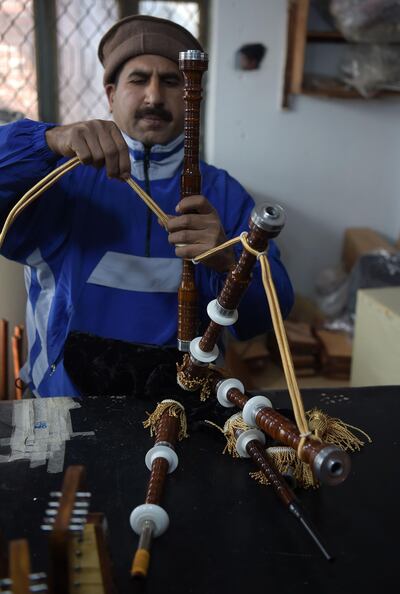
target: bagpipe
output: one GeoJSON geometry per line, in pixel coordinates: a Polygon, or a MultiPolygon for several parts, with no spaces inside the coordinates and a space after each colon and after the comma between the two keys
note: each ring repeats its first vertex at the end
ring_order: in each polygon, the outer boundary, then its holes
{"type": "MultiPolygon", "coordinates": [[[[182,278],[178,293],[178,349],[185,354],[177,366],[176,381],[181,390],[179,399],[164,399],[144,423],[155,437],[155,442],[146,455],[145,463],[151,473],[144,503],[134,507],[130,517],[131,528],[139,535],[138,547],[131,568],[131,575],[145,577],[148,571],[152,539],[166,532],[170,518],[161,503],[167,475],[178,468],[177,442],[187,436],[185,392],[197,392],[202,402],[213,396],[224,409],[236,408],[242,411],[227,420],[222,430],[227,440],[226,450],[237,458],[251,458],[257,469],[253,476],[263,484],[270,484],[282,502],[312,537],[327,560],[332,557],[306,515],[293,491],[295,484],[304,487],[323,485],[333,486],[345,481],[349,474],[351,463],[347,451],[359,450],[363,442],[350,431],[351,427],[338,419],[331,419],[321,410],[305,412],[297,381],[268,260],[268,245],[270,240],[278,236],[285,224],[285,214],[281,206],[264,202],[253,209],[249,223],[249,230],[219,246],[183,263],[182,278]],[[252,272],[257,263],[261,265],[262,278],[293,410],[294,421],[275,409],[270,399],[263,395],[248,395],[242,383],[215,364],[219,354],[218,342],[224,329],[234,324],[239,317],[238,306],[251,280],[252,272]],[[240,257],[231,269],[219,294],[207,307],[209,322],[204,334],[197,336],[197,295],[194,278],[194,267],[216,252],[240,242],[243,247],[240,257]]],[[[208,55],[195,49],[180,53],[179,67],[184,79],[185,138],[183,170],[181,180],[181,198],[201,193],[201,178],[199,164],[200,109],[202,89],[201,81],[208,64],[208,55]]],[[[21,212],[64,174],[80,164],[75,157],[55,170],[30,190],[11,210],[0,236],[0,246],[9,227],[21,212]]],[[[168,217],[153,200],[130,178],[128,183],[165,226],[168,217]]]]}

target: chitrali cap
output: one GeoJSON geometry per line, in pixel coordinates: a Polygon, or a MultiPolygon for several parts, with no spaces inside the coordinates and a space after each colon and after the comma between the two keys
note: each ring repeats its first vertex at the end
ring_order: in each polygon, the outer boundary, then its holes
{"type": "Polygon", "coordinates": [[[103,80],[104,84],[111,83],[118,68],[128,60],[139,55],[148,54],[160,55],[178,63],[180,51],[193,50],[204,50],[193,35],[183,27],[169,20],[145,15],[132,15],[120,20],[104,35],[99,44],[98,55],[101,62],[105,69],[103,80]]]}

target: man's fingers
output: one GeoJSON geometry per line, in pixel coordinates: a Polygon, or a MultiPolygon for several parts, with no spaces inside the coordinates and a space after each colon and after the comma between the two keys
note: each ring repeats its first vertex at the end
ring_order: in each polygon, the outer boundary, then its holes
{"type": "Polygon", "coordinates": [[[204,252],[206,249],[204,246],[195,244],[196,245],[183,245],[175,246],[175,253],[177,257],[185,259],[192,259],[204,252]]]}
{"type": "Polygon", "coordinates": [[[181,214],[193,212],[200,214],[208,214],[214,212],[215,210],[208,200],[204,196],[200,195],[193,195],[181,199],[176,207],[176,211],[181,214]]]}
{"type": "Polygon", "coordinates": [[[120,177],[119,156],[119,152],[115,142],[111,134],[111,131],[102,130],[99,135],[99,139],[101,147],[103,152],[105,165],[108,176],[113,178],[116,177],[120,177]]]}
{"type": "Polygon", "coordinates": [[[72,139],[70,147],[74,153],[79,159],[81,163],[86,164],[92,164],[93,158],[91,151],[87,142],[84,137],[79,135],[74,135],[72,139]]]}
{"type": "Polygon", "coordinates": [[[198,231],[193,231],[185,229],[177,232],[169,233],[168,238],[169,243],[173,244],[176,246],[180,246],[188,244],[202,244],[203,242],[204,235],[198,231]]]}
{"type": "Polygon", "coordinates": [[[119,157],[119,176],[127,180],[131,175],[131,165],[128,147],[123,137],[119,130],[115,127],[113,127],[111,133],[117,149],[119,157]]]}
{"type": "Polygon", "coordinates": [[[104,164],[104,154],[98,138],[95,136],[93,136],[88,139],[85,139],[87,145],[91,156],[90,164],[91,164],[98,168],[104,164]]]}
{"type": "Polygon", "coordinates": [[[59,154],[66,156],[76,155],[83,164],[99,167],[105,164],[108,177],[129,177],[131,168],[128,148],[119,130],[114,122],[98,120],[90,121],[56,127],[46,132],[46,140],[50,149],[59,154]]]}
{"type": "Polygon", "coordinates": [[[183,230],[204,230],[208,228],[211,222],[209,218],[203,215],[195,214],[193,215],[183,215],[175,217],[169,219],[167,225],[167,230],[171,233],[183,230]]]}

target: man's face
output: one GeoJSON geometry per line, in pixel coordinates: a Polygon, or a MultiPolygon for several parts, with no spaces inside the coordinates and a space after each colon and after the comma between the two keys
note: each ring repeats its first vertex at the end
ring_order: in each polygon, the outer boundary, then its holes
{"type": "Polygon", "coordinates": [[[175,138],[183,131],[184,121],[183,82],[177,64],[166,58],[155,55],[142,55],[131,59],[125,63],[121,71],[117,84],[106,84],[106,91],[113,118],[120,129],[136,140],[140,141],[147,146],[167,143],[175,138]]]}

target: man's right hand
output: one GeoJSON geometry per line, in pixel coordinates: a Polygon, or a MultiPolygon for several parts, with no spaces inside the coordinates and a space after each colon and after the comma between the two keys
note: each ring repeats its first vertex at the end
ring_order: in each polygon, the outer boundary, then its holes
{"type": "Polygon", "coordinates": [[[112,178],[121,178],[126,179],[130,177],[131,167],[128,147],[120,131],[114,122],[99,120],[93,120],[52,128],[46,132],[46,141],[50,149],[57,154],[68,157],[77,156],[83,164],[99,167],[105,165],[108,176],[112,178]]]}

